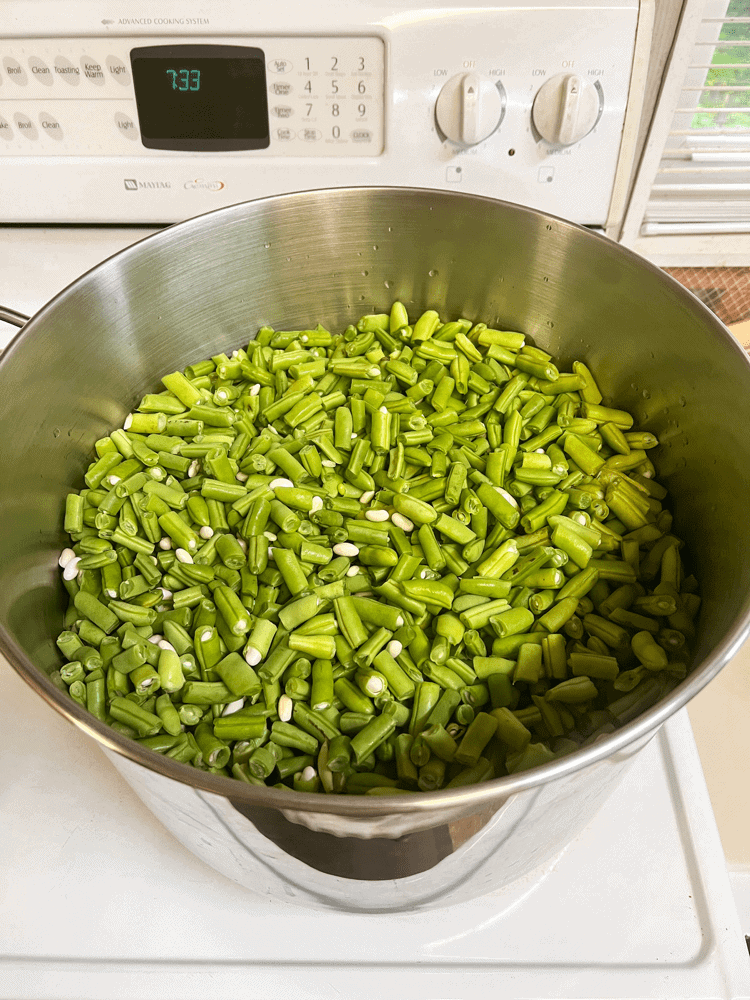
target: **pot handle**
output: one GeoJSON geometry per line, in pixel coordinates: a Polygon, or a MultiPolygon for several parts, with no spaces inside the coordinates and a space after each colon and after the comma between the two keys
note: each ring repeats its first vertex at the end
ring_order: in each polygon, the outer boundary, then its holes
{"type": "Polygon", "coordinates": [[[31,318],[12,309],[0,305],[0,321],[8,323],[19,328],[23,327],[31,318]]]}

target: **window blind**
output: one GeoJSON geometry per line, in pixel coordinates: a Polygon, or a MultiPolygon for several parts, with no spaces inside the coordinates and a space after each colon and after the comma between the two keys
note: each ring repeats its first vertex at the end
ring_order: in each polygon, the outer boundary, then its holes
{"type": "Polygon", "coordinates": [[[641,235],[720,233],[750,233],[750,0],[704,0],[701,16],[696,25],[692,45],[684,49],[685,55],[681,66],[670,66],[670,72],[682,72],[684,79],[645,208],[641,235]]]}

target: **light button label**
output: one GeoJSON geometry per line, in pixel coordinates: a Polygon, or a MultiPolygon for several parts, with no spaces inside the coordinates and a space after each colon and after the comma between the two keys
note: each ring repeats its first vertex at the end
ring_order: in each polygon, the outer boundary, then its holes
{"type": "Polygon", "coordinates": [[[117,112],[114,117],[115,125],[119,133],[129,140],[134,142],[138,137],[138,131],[136,125],[129,116],[122,112],[117,112]]]}

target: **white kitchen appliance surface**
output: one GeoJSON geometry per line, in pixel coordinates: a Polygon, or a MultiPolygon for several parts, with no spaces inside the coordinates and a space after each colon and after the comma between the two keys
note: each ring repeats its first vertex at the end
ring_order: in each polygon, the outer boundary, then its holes
{"type": "Polygon", "coordinates": [[[319,914],[262,898],[221,877],[184,849],[147,810],[89,739],[51,711],[2,661],[0,665],[0,699],[5,709],[4,750],[0,765],[0,842],[5,846],[0,901],[0,999],[5,1000],[139,1000],[187,1000],[215,996],[381,1000],[385,995],[415,1000],[467,997],[622,998],[648,997],[739,998],[750,994],[750,964],[738,923],[713,817],[686,713],[673,717],[643,752],[592,823],[552,861],[506,889],[465,904],[412,915],[319,914]]]}
{"type": "Polygon", "coordinates": [[[261,5],[180,3],[96,2],[61,3],[48,0],[4,2],[0,30],[0,217],[6,222],[172,222],[245,199],[305,188],[347,185],[395,185],[457,190],[523,203],[586,225],[604,226],[613,196],[628,103],[638,105],[641,96],[636,55],[639,0],[547,0],[543,3],[406,2],[395,8],[379,2],[313,4],[300,0],[261,5]]]}

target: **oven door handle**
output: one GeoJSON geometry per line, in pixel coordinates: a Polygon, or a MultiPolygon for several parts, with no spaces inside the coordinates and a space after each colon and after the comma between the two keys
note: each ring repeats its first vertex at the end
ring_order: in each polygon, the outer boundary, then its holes
{"type": "Polygon", "coordinates": [[[8,323],[19,328],[23,327],[31,318],[12,309],[0,305],[0,321],[8,323]]]}

